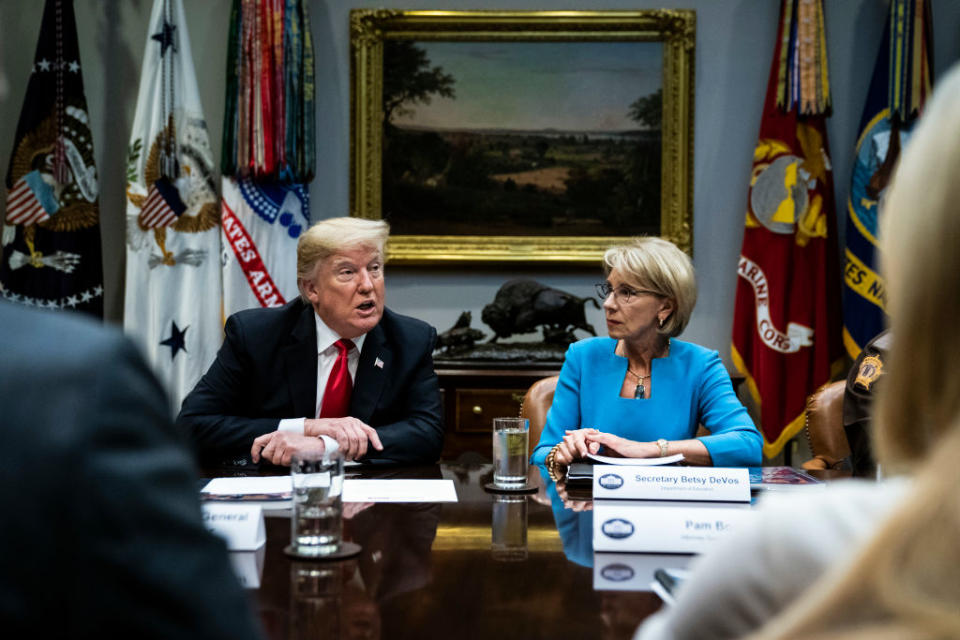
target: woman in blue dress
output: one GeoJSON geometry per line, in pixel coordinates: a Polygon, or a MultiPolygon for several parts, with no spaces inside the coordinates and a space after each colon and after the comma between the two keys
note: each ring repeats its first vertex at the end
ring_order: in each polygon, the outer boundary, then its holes
{"type": "Polygon", "coordinates": [[[532,457],[533,463],[546,464],[552,475],[571,462],[592,453],[635,458],[662,457],[682,453],[687,464],[723,466],[756,466],[761,464],[762,438],[734,391],[728,374],[717,352],[675,338],[687,325],[697,297],[694,269],[688,256],[666,239],[647,237],[608,249],[603,257],[606,282],[596,285],[603,302],[609,337],[590,338],[569,346],[542,435],[532,457]],[[694,437],[701,423],[711,432],[709,436],[694,437]]]}

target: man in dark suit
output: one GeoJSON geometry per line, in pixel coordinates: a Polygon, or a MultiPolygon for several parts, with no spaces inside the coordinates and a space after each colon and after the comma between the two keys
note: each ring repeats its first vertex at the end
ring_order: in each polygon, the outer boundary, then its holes
{"type": "Polygon", "coordinates": [[[258,628],[247,607],[247,599],[229,565],[223,542],[204,530],[191,459],[181,435],[173,427],[163,391],[132,345],[120,335],[72,314],[31,310],[0,301],[0,432],[0,502],[5,520],[0,529],[0,618],[6,638],[46,635],[80,638],[107,636],[139,638],[257,638],[258,628]]]}
{"type": "Polygon", "coordinates": [[[235,314],[226,321],[224,342],[213,364],[184,401],[177,423],[190,434],[204,460],[240,459],[248,453],[255,464],[261,460],[289,466],[292,456],[301,451],[340,448],[347,459],[399,463],[430,463],[439,458],[443,437],[438,383],[431,359],[437,331],[423,322],[394,313],[384,307],[384,246],[390,229],[385,222],[351,218],[334,218],[317,223],[299,238],[297,272],[301,298],[279,308],[246,310],[235,314]]]}

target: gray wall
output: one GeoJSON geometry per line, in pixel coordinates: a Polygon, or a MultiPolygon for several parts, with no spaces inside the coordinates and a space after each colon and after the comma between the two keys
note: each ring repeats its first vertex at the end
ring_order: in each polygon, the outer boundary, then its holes
{"type": "MultiPolygon", "coordinates": [[[[747,184],[775,35],[779,3],[774,0],[604,1],[603,9],[690,8],[697,10],[694,202],[694,258],[700,285],[700,300],[685,338],[716,349],[728,359],[737,263],[742,234],[747,184]]],[[[75,0],[83,70],[102,188],[102,230],[108,319],[119,322],[122,311],[123,261],[124,155],[134,113],[139,74],[152,0],[75,0]]],[[[348,15],[350,8],[392,6],[413,9],[586,9],[593,4],[582,0],[483,2],[479,0],[408,0],[396,3],[326,0],[310,1],[317,62],[318,176],[311,186],[314,219],[344,214],[348,209],[349,111],[349,46],[348,15]]],[[[834,110],[828,126],[833,159],[839,225],[842,232],[856,130],[888,5],[887,0],[826,0],[828,47],[834,110]]],[[[592,284],[601,279],[599,268],[512,266],[502,269],[487,266],[421,267],[390,267],[387,303],[396,310],[421,317],[443,330],[451,326],[462,309],[472,310],[477,327],[482,306],[491,300],[502,281],[521,274],[583,296],[592,294],[592,284]]],[[[38,0],[4,0],[0,5],[0,69],[5,73],[9,91],[0,101],[0,174],[5,174],[38,32],[43,3],[38,0]]],[[[202,98],[217,158],[222,123],[226,35],[231,0],[184,0],[202,98]]],[[[960,56],[960,4],[954,0],[933,0],[937,75],[960,56]]],[[[588,320],[603,332],[602,315],[590,307],[588,320]]]]}

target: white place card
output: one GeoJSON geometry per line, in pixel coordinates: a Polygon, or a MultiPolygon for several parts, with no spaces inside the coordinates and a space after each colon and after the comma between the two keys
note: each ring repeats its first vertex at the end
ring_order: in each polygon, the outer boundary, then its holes
{"type": "Polygon", "coordinates": [[[593,471],[593,499],[668,500],[716,501],[725,502],[751,502],[749,473],[746,468],[692,467],[643,467],[612,465],[595,465],[593,471]]]}
{"type": "Polygon", "coordinates": [[[686,569],[695,556],[690,554],[630,553],[594,553],[594,575],[593,584],[594,590],[623,591],[651,591],[650,585],[654,580],[654,572],[659,569],[686,569]]]}
{"type": "Polygon", "coordinates": [[[265,528],[262,508],[257,505],[230,503],[204,502],[202,506],[203,521],[206,528],[226,542],[229,551],[253,551],[263,546],[266,540],[265,528]]]}
{"type": "Polygon", "coordinates": [[[266,549],[265,545],[259,548],[255,551],[234,551],[229,553],[229,559],[234,572],[243,588],[250,589],[258,589],[261,585],[266,549]]]}
{"type": "Polygon", "coordinates": [[[748,503],[712,503],[653,501],[621,501],[595,500],[593,514],[593,551],[663,553],[702,553],[731,531],[748,522],[755,516],[748,503]]]}

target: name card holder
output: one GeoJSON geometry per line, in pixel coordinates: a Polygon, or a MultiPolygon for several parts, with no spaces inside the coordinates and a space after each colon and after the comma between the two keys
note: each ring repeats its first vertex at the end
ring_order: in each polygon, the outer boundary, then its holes
{"type": "Polygon", "coordinates": [[[203,521],[206,528],[226,542],[229,551],[255,551],[266,543],[266,535],[262,508],[258,505],[207,502],[202,504],[203,521]]]}
{"type": "Polygon", "coordinates": [[[748,503],[711,503],[654,501],[634,502],[601,500],[594,503],[593,549],[598,552],[702,553],[731,531],[749,521],[755,515],[748,503]]]}
{"type": "Polygon", "coordinates": [[[255,551],[236,551],[228,553],[230,562],[234,572],[243,588],[250,589],[257,589],[261,586],[261,582],[266,552],[266,548],[264,544],[255,551]]]}
{"type": "Polygon", "coordinates": [[[695,556],[687,554],[638,553],[594,553],[594,571],[593,588],[598,591],[650,591],[650,585],[654,580],[654,573],[659,569],[686,569],[695,556]]]}
{"type": "Polygon", "coordinates": [[[749,472],[747,468],[687,467],[644,467],[613,465],[595,465],[593,472],[593,499],[607,499],[730,502],[751,502],[749,472]]]}

